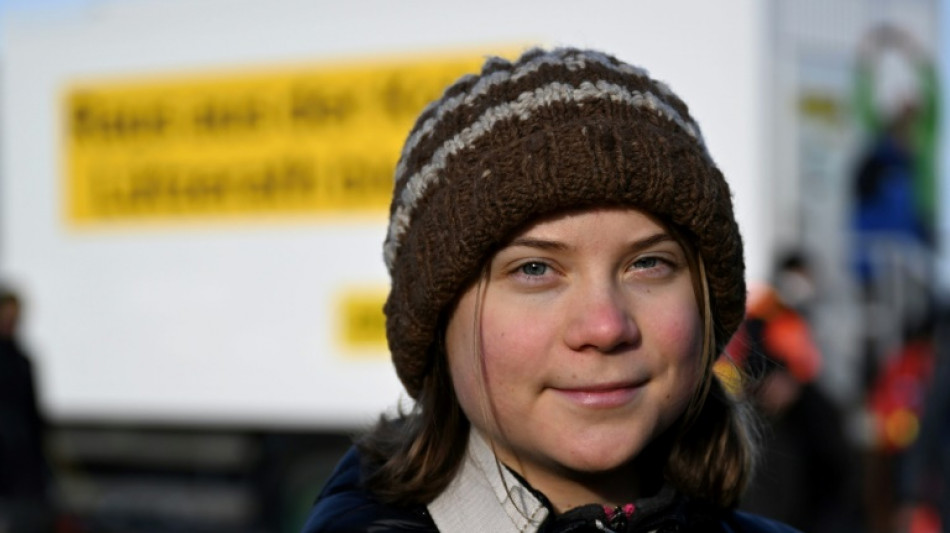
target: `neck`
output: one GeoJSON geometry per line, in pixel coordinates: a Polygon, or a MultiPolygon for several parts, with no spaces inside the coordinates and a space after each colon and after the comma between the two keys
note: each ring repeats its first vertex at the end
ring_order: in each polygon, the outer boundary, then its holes
{"type": "Polygon", "coordinates": [[[540,492],[546,497],[556,514],[561,514],[574,508],[592,503],[615,507],[630,503],[639,498],[652,495],[659,491],[663,483],[662,465],[666,462],[654,451],[648,449],[626,464],[612,470],[600,472],[579,472],[557,467],[550,468],[538,467],[516,458],[499,458],[507,466],[518,474],[531,487],[540,492]]]}

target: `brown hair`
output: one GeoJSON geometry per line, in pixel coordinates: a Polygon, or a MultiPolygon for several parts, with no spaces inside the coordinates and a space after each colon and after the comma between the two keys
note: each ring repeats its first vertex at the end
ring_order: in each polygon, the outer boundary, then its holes
{"type": "MultiPolygon", "coordinates": [[[[664,474],[667,480],[687,496],[724,508],[735,507],[750,478],[756,455],[753,425],[748,409],[727,394],[712,370],[713,363],[729,338],[721,332],[716,332],[709,285],[703,260],[692,240],[673,224],[663,223],[685,250],[704,330],[700,363],[702,375],[699,386],[679,421],[668,432],[669,446],[664,474]]],[[[393,419],[382,417],[374,428],[357,442],[367,467],[366,487],[382,500],[393,504],[426,504],[439,495],[453,479],[461,463],[467,444],[470,424],[461,409],[452,385],[442,337],[435,345],[437,353],[430,354],[431,368],[423,382],[414,409],[393,419]]],[[[444,334],[446,322],[454,303],[440,321],[440,335],[444,334]]]]}
{"type": "Polygon", "coordinates": [[[715,331],[715,324],[704,260],[674,227],[672,231],[686,252],[697,300],[700,306],[704,331],[704,339],[701,357],[702,375],[701,384],[675,429],[676,435],[667,460],[665,476],[678,489],[691,497],[710,502],[721,508],[736,508],[751,477],[758,454],[757,426],[749,406],[728,394],[713,369],[716,358],[722,353],[730,335],[715,331]]]}
{"type": "Polygon", "coordinates": [[[409,413],[401,411],[395,419],[383,415],[370,431],[356,442],[362,454],[366,475],[364,485],[383,501],[396,504],[426,504],[440,494],[454,477],[466,450],[470,425],[456,397],[452,384],[443,342],[434,344],[439,352],[431,356],[432,368],[424,380],[414,407],[409,413]]]}

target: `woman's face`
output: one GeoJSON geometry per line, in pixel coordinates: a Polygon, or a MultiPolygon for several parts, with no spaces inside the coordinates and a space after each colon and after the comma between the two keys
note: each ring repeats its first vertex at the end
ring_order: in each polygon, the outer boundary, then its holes
{"type": "Polygon", "coordinates": [[[476,429],[493,441],[498,458],[546,494],[545,483],[567,478],[589,478],[618,473],[682,414],[697,386],[702,338],[702,326],[685,252],[666,229],[644,213],[631,209],[599,209],[570,213],[537,223],[518,235],[492,258],[487,283],[477,284],[463,294],[447,326],[446,341],[450,373],[461,407],[476,429]],[[478,312],[478,291],[483,294],[478,312]]]}

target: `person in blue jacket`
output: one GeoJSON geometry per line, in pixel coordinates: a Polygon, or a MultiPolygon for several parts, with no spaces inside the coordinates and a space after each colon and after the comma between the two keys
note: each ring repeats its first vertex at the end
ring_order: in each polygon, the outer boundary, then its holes
{"type": "Polygon", "coordinates": [[[318,498],[304,530],[308,533],[353,531],[532,532],[788,532],[792,528],[735,510],[756,457],[748,417],[713,374],[712,364],[744,317],[745,289],[742,244],[727,186],[684,102],[643,70],[598,51],[563,48],[528,51],[514,62],[490,57],[479,74],[462,77],[423,111],[409,135],[398,164],[384,256],[393,283],[385,308],[388,342],[395,368],[415,406],[393,418],[382,418],[343,459],[318,498]]]}

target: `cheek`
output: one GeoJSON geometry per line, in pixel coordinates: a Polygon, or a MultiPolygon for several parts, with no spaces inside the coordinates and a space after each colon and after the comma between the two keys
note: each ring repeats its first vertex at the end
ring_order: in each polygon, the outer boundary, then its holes
{"type": "Polygon", "coordinates": [[[684,384],[689,384],[688,390],[693,390],[701,374],[703,335],[703,324],[697,307],[690,293],[690,297],[677,299],[663,307],[662,314],[655,315],[656,319],[652,326],[655,338],[660,345],[660,351],[668,364],[675,368],[677,377],[684,384]]]}
{"type": "Polygon", "coordinates": [[[458,400],[466,414],[470,412],[470,406],[475,405],[481,393],[482,388],[480,383],[481,367],[477,350],[476,338],[474,334],[474,311],[475,301],[472,291],[467,291],[460,300],[447,325],[445,336],[445,346],[451,380],[458,400]]]}
{"type": "Polygon", "coordinates": [[[550,345],[555,336],[555,327],[550,317],[545,315],[544,311],[531,306],[513,305],[500,297],[486,302],[481,326],[485,365],[485,371],[492,394],[502,399],[514,389],[525,390],[523,386],[529,382],[531,377],[536,375],[550,349],[550,345]]]}
{"type": "Polygon", "coordinates": [[[483,301],[478,325],[475,320],[475,298],[467,294],[463,296],[447,327],[446,338],[450,373],[457,397],[463,409],[472,421],[478,424],[479,414],[488,403],[499,409],[503,415],[511,401],[517,403],[519,396],[533,389],[530,385],[537,374],[552,334],[550,321],[538,316],[537,309],[533,311],[522,306],[513,305],[503,297],[490,292],[483,301]],[[480,346],[476,326],[480,327],[480,346]]]}

